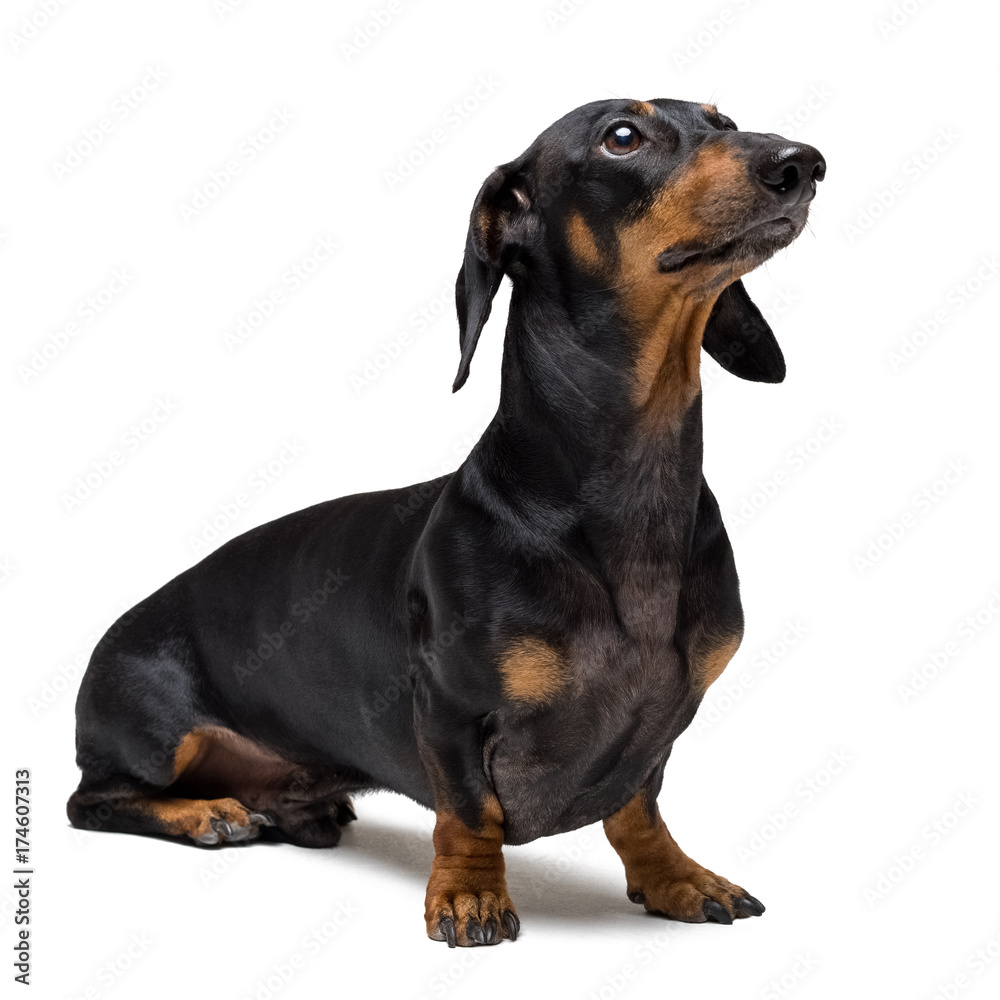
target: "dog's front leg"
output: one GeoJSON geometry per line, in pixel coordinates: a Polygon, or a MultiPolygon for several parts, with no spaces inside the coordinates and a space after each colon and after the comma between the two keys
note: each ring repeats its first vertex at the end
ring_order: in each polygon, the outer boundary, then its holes
{"type": "Polygon", "coordinates": [[[502,813],[497,799],[491,796],[481,806],[479,827],[472,827],[448,808],[438,810],[433,838],[435,855],[425,901],[425,918],[428,935],[435,940],[446,940],[451,947],[498,943],[503,938],[516,939],[519,928],[519,920],[507,890],[503,853],[502,813]]]}
{"type": "Polygon", "coordinates": [[[646,910],[689,922],[713,921],[728,924],[735,918],[761,915],[765,907],[745,890],[701,866],[682,851],[668,830],[657,806],[656,797],[660,781],[656,781],[642,789],[618,811],[604,820],[604,829],[609,841],[621,858],[626,869],[627,893],[632,902],[644,904],[646,910]]]}
{"type": "Polygon", "coordinates": [[[421,754],[434,788],[436,820],[433,838],[435,856],[425,898],[425,918],[428,937],[447,942],[450,947],[499,943],[504,938],[516,940],[520,923],[508,893],[502,849],[504,837],[502,808],[483,771],[478,728],[457,726],[447,734],[439,728],[433,738],[424,731],[420,740],[421,754]]]}

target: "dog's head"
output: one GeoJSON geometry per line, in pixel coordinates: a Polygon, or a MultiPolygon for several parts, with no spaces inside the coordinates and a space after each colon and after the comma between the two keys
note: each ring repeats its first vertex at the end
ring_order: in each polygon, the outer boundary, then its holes
{"type": "Polygon", "coordinates": [[[773,135],[742,131],[712,105],[669,100],[648,102],[609,100],[584,105],[547,128],[521,156],[495,170],[481,187],[471,214],[464,261],[456,286],[462,356],[454,388],[461,388],[493,298],[505,273],[515,281],[557,281],[584,295],[615,294],[620,316],[640,339],[654,341],[667,313],[680,307],[704,312],[702,345],[727,371],[751,380],[776,382],[784,377],[784,358],[768,325],[738,279],[792,241],[801,231],[826,164],[817,149],[773,135]]]}

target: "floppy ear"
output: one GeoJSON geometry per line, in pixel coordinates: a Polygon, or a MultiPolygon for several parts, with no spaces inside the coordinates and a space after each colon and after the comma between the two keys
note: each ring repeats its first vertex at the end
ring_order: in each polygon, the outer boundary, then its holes
{"type": "Polygon", "coordinates": [[[747,380],[772,383],[781,382],[785,376],[785,364],[782,352],[770,327],[758,308],[751,300],[741,280],[737,280],[726,288],[717,300],[705,328],[702,344],[707,353],[729,372],[747,380]]]}
{"type": "Polygon", "coordinates": [[[527,237],[531,234],[536,219],[519,160],[496,169],[481,187],[472,210],[466,242],[464,262],[456,280],[456,304],[459,322],[461,358],[452,391],[460,389],[468,377],[471,360],[483,328],[490,314],[492,303],[506,269],[527,237]]]}

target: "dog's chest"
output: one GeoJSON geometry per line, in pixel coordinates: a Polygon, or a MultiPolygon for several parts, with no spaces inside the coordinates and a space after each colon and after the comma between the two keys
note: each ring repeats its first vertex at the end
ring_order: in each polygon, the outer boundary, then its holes
{"type": "Polygon", "coordinates": [[[630,609],[619,608],[619,621],[580,628],[565,639],[563,685],[542,703],[509,705],[494,714],[494,727],[486,747],[487,765],[504,812],[508,841],[515,843],[580,827],[620,809],[665,757],[675,737],[687,727],[697,703],[692,700],[685,656],[674,643],[677,590],[632,593],[630,609]]]}

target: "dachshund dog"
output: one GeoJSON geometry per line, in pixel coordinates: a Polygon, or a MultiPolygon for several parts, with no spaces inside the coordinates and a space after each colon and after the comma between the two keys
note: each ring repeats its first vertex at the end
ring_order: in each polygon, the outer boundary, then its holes
{"type": "Polygon", "coordinates": [[[523,154],[492,172],[475,198],[456,290],[461,358],[454,389],[461,388],[503,275],[512,279],[498,412],[458,471],[419,485],[331,500],[249,530],[162,587],[112,627],[93,652],[77,701],[77,760],[83,774],[67,813],[77,827],[173,837],[206,846],[263,838],[312,847],[333,846],[354,816],[351,794],[391,788],[435,811],[434,857],[424,906],[430,938],[465,947],[517,938],[520,923],[507,889],[502,848],[600,821],[624,864],[628,897],[648,910],[682,921],[727,923],[765,910],[749,892],[697,864],[677,846],[658,810],[657,797],[671,747],[742,641],[743,617],[733,556],[716,501],[702,475],[701,349],[738,377],[772,383],[784,378],[783,353],[739,279],[799,235],[826,165],[815,147],[745,130],[707,103],[612,100],[585,104],[546,129],[523,154]]]}

